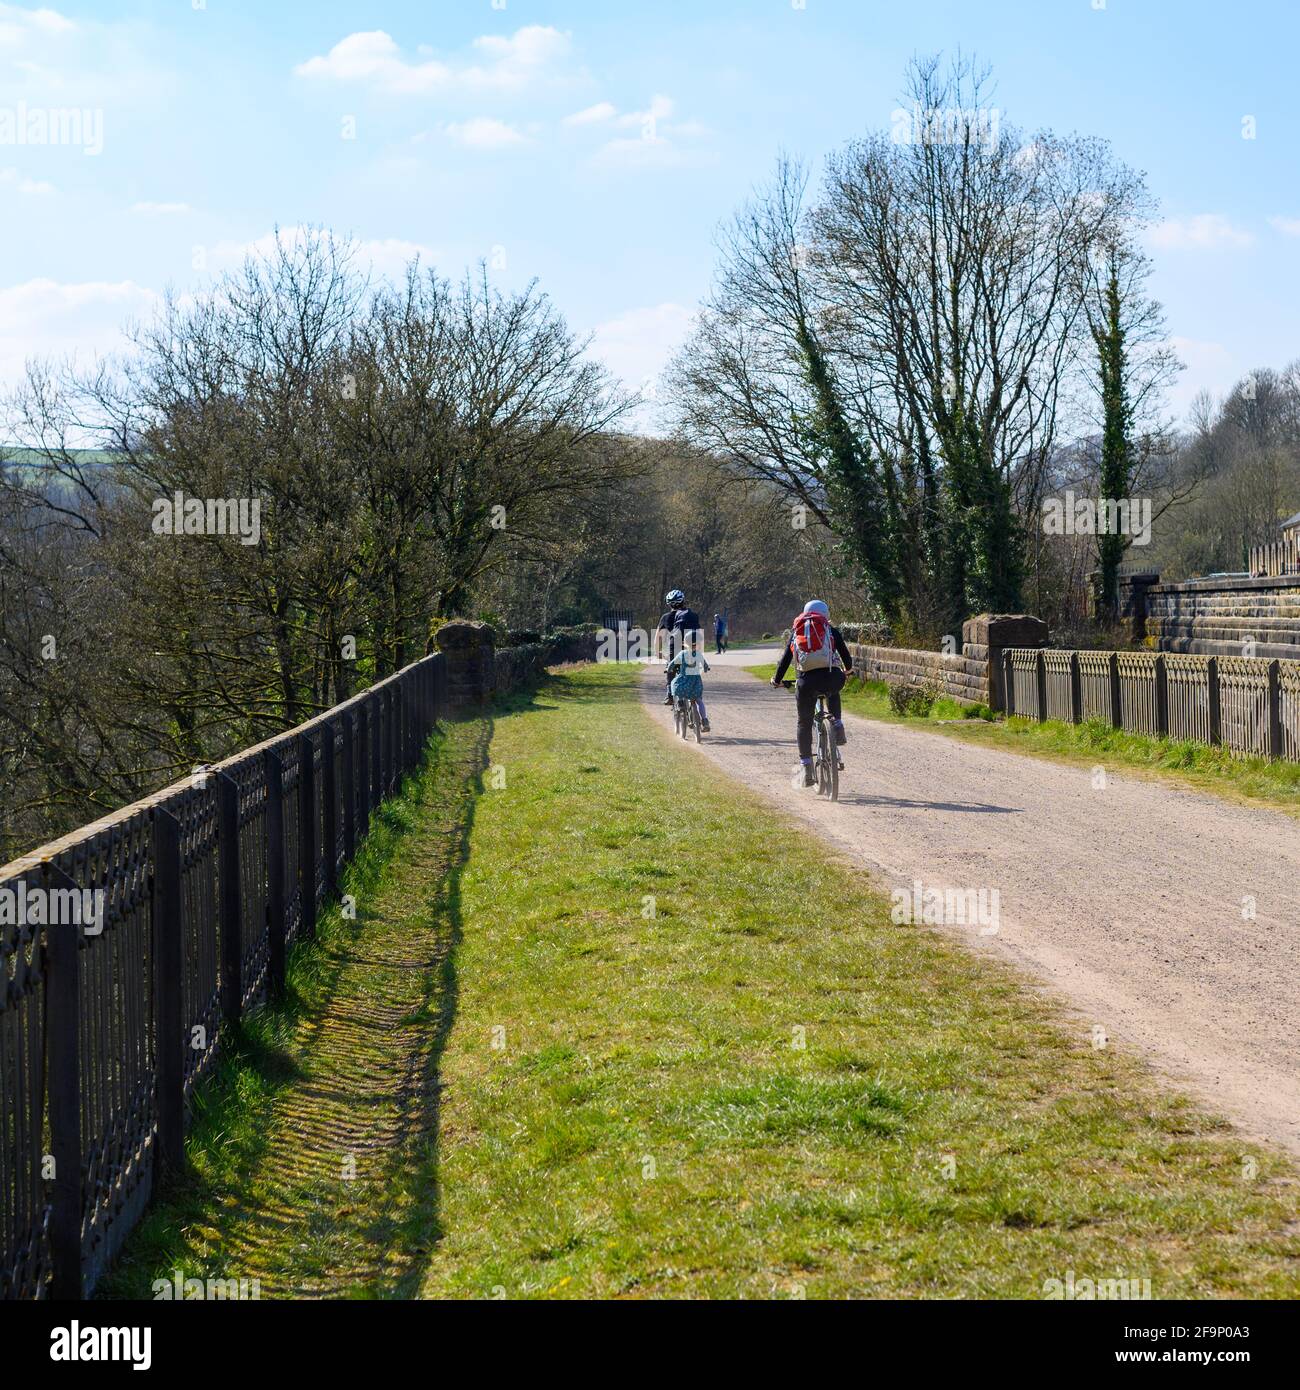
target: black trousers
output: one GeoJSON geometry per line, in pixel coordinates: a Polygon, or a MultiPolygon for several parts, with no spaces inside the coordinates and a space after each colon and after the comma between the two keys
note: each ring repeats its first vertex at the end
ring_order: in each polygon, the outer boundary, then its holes
{"type": "Polygon", "coordinates": [[[841,691],[845,683],[845,673],[840,668],[815,670],[799,675],[796,682],[797,730],[798,749],[801,759],[810,759],[812,755],[812,729],[816,703],[819,696],[825,695],[831,717],[838,720],[842,714],[841,691]]]}

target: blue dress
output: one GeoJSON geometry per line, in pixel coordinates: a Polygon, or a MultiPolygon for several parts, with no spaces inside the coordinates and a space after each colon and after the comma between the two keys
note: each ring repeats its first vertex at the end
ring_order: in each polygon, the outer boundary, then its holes
{"type": "Polygon", "coordinates": [[[703,697],[703,684],[702,677],[697,674],[677,674],[673,679],[671,686],[672,696],[687,699],[698,699],[703,697]]]}

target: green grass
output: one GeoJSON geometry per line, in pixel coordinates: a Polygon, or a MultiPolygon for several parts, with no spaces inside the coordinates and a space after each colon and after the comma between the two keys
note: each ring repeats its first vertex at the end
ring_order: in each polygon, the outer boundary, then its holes
{"type": "MultiPolygon", "coordinates": [[[[859,715],[888,722],[926,725],[947,736],[1080,766],[1091,766],[1100,762],[1235,800],[1273,807],[1300,818],[1300,764],[1238,755],[1226,749],[1187,740],[1172,740],[1122,731],[1095,719],[1078,726],[1054,721],[1039,722],[1021,718],[994,718],[984,706],[972,709],[945,698],[938,699],[927,719],[900,716],[890,709],[886,682],[852,680],[843,692],[844,707],[859,715]]],[[[775,663],[744,668],[755,676],[769,680],[776,670],[775,663]]]]}
{"type": "Polygon", "coordinates": [[[1095,1051],[1083,1024],[1058,1015],[1011,973],[927,931],[894,925],[868,881],[657,727],[638,704],[637,671],[603,665],[563,673],[492,720],[457,726],[396,814],[402,822],[365,892],[366,921],[327,927],[297,1013],[285,1011],[275,1041],[287,1062],[269,1079],[254,1058],[242,1074],[250,1112],[216,1106],[229,1135],[196,1134],[196,1179],[138,1237],[114,1287],[139,1293],[154,1270],[262,1278],[264,1298],[291,1291],[441,1297],[770,1296],[1040,1296],[1046,1279],[1149,1277],[1154,1297],[1300,1294],[1295,1180],[1285,1162],[1155,1086],[1139,1063],[1110,1048],[1095,1051]],[[358,1182],[342,1185],[321,1164],[369,1133],[358,1182]],[[393,999],[372,978],[376,954],[411,966],[393,999]],[[354,1062],[380,1012],[382,1046],[354,1062]],[[490,734],[486,771],[478,778],[480,739],[490,734]],[[403,1097],[396,1124],[387,1097],[403,1097]]]}

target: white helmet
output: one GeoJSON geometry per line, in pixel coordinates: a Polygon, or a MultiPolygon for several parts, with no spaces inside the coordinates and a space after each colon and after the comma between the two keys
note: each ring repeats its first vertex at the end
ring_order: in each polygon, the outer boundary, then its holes
{"type": "Polygon", "coordinates": [[[816,614],[829,619],[829,610],[828,606],[824,601],[818,600],[811,600],[804,605],[803,614],[816,614]]]}
{"type": "Polygon", "coordinates": [[[683,591],[679,589],[673,589],[666,594],[666,602],[670,604],[676,604],[685,602],[685,596],[683,591]]]}

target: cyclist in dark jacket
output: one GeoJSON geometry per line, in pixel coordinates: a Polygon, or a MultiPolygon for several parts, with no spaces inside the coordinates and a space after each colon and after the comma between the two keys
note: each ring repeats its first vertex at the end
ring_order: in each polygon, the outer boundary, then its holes
{"type": "MultiPolygon", "coordinates": [[[[826,698],[836,744],[842,746],[848,742],[842,719],[841,692],[848,674],[853,668],[852,656],[838,628],[830,624],[833,654],[831,667],[799,672],[796,683],[797,739],[804,786],[814,786],[814,774],[812,760],[812,728],[817,698],[823,694],[826,698]]],[[[796,653],[793,639],[784,651],[771,684],[778,688],[796,653]]],[[[818,613],[829,621],[828,608],[821,600],[813,600],[805,607],[804,612],[818,613]]]]}
{"type": "MultiPolygon", "coordinates": [[[[683,649],[687,634],[701,632],[701,625],[698,615],[686,605],[684,592],[679,589],[673,589],[665,596],[670,608],[660,617],[656,636],[657,642],[662,643],[659,633],[665,633],[668,649],[664,655],[666,662],[683,649]]],[[[670,705],[674,702],[671,693],[666,691],[664,703],[670,705]]],[[[666,686],[671,683],[672,675],[666,672],[666,686]]]]}

